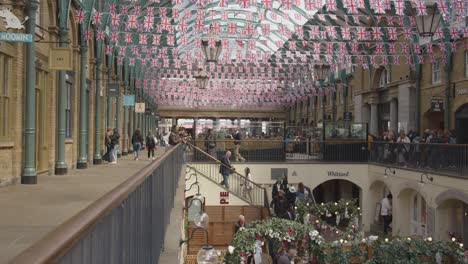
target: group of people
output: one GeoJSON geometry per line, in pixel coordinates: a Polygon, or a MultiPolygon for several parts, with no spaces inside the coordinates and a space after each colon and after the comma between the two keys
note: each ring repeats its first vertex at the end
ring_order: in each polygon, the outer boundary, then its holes
{"type": "Polygon", "coordinates": [[[103,157],[103,161],[104,159],[112,164],[117,164],[117,154],[120,136],[120,135],[117,128],[111,129],[113,128],[108,128],[105,136],[105,140],[106,152],[103,157]]]}
{"type": "Polygon", "coordinates": [[[278,179],[272,188],[272,199],[271,206],[273,209],[275,216],[278,217],[291,220],[295,220],[295,206],[297,201],[306,202],[314,202],[314,198],[311,189],[303,184],[303,183],[299,181],[297,189],[294,185],[288,183],[288,178],[285,174],[282,179],[278,179]]]}
{"type": "Polygon", "coordinates": [[[449,151],[449,147],[442,144],[456,144],[457,142],[455,131],[446,131],[434,129],[426,129],[421,137],[417,132],[411,130],[407,133],[400,131],[398,137],[394,131],[382,131],[379,136],[369,135],[368,139],[369,145],[369,149],[372,158],[378,162],[397,163],[402,166],[410,164],[417,167],[429,167],[437,169],[443,167],[455,166],[457,164],[452,164],[457,159],[450,159],[450,156],[456,156],[456,150],[449,151]],[[397,144],[389,144],[391,143],[399,143],[397,144]]]}
{"type": "Polygon", "coordinates": [[[157,150],[157,146],[159,142],[157,138],[152,133],[149,129],[146,137],[144,141],[143,136],[140,130],[141,129],[136,129],[132,136],[131,140],[133,148],[134,160],[139,160],[139,156],[140,152],[144,147],[145,149],[146,147],[148,160],[155,160],[155,150],[157,150]]]}
{"type": "MultiPolygon", "coordinates": [[[[247,160],[240,154],[240,150],[242,138],[242,133],[238,130],[233,130],[232,133],[225,134],[225,138],[230,138],[234,139],[234,161],[237,162],[242,161],[240,162],[244,162],[247,160]]],[[[205,149],[207,153],[211,156],[215,158],[217,157],[216,148],[216,135],[215,135],[213,130],[209,128],[205,137],[205,149]]]]}

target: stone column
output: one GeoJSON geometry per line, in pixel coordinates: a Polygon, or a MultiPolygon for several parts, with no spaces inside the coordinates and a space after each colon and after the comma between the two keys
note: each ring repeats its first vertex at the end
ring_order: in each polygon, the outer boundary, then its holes
{"type": "Polygon", "coordinates": [[[374,135],[377,135],[378,133],[378,104],[374,103],[372,103],[371,106],[370,123],[369,128],[369,132],[374,135]]]}
{"type": "Polygon", "coordinates": [[[87,126],[88,118],[87,114],[89,106],[87,100],[87,87],[86,78],[87,56],[87,51],[88,47],[83,44],[80,48],[80,92],[79,127],[79,157],[77,163],[77,169],[83,169],[87,168],[88,152],[87,154],[86,144],[88,133],[87,126]]]}
{"type": "MultiPolygon", "coordinates": [[[[66,110],[65,112],[67,97],[66,75],[64,70],[60,70],[58,73],[57,101],[57,134],[56,132],[57,138],[56,154],[55,165],[55,175],[63,175],[67,174],[67,165],[65,161],[65,149],[66,127],[66,110]]],[[[59,28],[59,37],[60,47],[64,47],[67,37],[67,28],[59,28]]]]}
{"type": "Polygon", "coordinates": [[[392,99],[390,102],[390,130],[392,130],[398,133],[398,128],[399,130],[398,123],[398,110],[397,101],[396,99],[392,99]]]}

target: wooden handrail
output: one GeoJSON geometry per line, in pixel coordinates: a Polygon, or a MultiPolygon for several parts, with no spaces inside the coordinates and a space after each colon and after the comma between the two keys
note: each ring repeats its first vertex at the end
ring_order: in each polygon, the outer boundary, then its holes
{"type": "Polygon", "coordinates": [[[180,144],[169,150],[160,158],[144,167],[118,186],[65,222],[56,228],[13,259],[8,263],[17,263],[21,264],[26,263],[30,264],[35,263],[47,264],[57,262],[59,258],[63,256],[98,223],[98,221],[107,215],[123,201],[139,186],[178,148],[183,146],[180,144]]]}

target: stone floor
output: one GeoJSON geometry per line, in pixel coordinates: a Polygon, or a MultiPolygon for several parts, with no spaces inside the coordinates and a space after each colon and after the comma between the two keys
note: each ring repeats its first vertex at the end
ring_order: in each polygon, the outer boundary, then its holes
{"type": "MultiPolygon", "coordinates": [[[[133,156],[129,155],[121,158],[116,165],[107,163],[101,165],[91,166],[84,170],[71,170],[66,176],[57,176],[39,175],[37,185],[23,185],[19,184],[0,188],[0,264],[5,263],[27,248],[65,221],[117,186],[129,177],[150,163],[146,158],[146,152],[141,153],[144,158],[137,161],[133,160],[133,156]]],[[[165,151],[161,149],[157,151],[157,157],[165,151]]]]}

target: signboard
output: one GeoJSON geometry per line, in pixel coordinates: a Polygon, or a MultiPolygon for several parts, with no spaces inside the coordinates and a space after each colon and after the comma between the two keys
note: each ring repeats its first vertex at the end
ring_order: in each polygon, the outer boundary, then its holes
{"type": "Polygon", "coordinates": [[[72,70],[72,52],[71,48],[63,47],[50,47],[49,52],[49,67],[54,70],[72,70]]]}
{"type": "Polygon", "coordinates": [[[442,112],[444,108],[443,107],[443,99],[433,98],[431,100],[431,111],[434,112],[442,112]]]}
{"type": "Polygon", "coordinates": [[[349,171],[343,172],[345,171],[327,171],[328,176],[333,177],[345,177],[350,176],[349,171]]]}
{"type": "Polygon", "coordinates": [[[352,119],[352,112],[345,112],[344,115],[343,120],[346,121],[351,121],[352,119]]]}
{"type": "Polygon", "coordinates": [[[457,87],[455,91],[455,96],[457,96],[468,95],[468,87],[460,88],[462,87],[457,87]]]}
{"type": "Polygon", "coordinates": [[[111,97],[115,97],[119,96],[119,91],[120,85],[117,83],[108,83],[107,86],[107,96],[111,97]]]}
{"type": "Polygon", "coordinates": [[[220,204],[225,205],[229,204],[229,192],[220,192],[220,204]]]}
{"type": "Polygon", "coordinates": [[[25,42],[30,43],[33,41],[33,37],[32,34],[13,33],[5,32],[0,32],[0,41],[15,42],[25,42]]]}
{"type": "Polygon", "coordinates": [[[135,104],[135,96],[133,95],[124,95],[123,100],[123,106],[134,106],[135,104]]]}
{"type": "Polygon", "coordinates": [[[135,103],[135,113],[145,113],[145,103],[135,103]]]}

